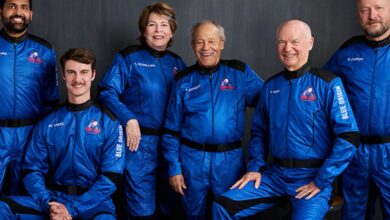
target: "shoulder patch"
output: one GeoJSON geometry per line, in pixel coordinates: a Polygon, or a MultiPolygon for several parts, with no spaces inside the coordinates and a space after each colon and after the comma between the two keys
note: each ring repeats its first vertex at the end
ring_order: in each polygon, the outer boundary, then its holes
{"type": "Polygon", "coordinates": [[[195,64],[191,66],[187,68],[186,68],[175,75],[175,80],[177,81],[182,78],[188,75],[194,70],[197,68],[197,65],[195,64]]]}
{"type": "Polygon", "coordinates": [[[127,57],[126,56],[137,51],[139,51],[143,49],[145,49],[140,45],[133,45],[129,46],[125,48],[119,52],[123,57],[127,57]]]}
{"type": "Polygon", "coordinates": [[[332,80],[337,77],[336,76],[334,73],[330,71],[317,68],[313,68],[308,72],[319,77],[328,83],[332,81],[332,80]]]}
{"type": "Polygon", "coordinates": [[[52,46],[49,42],[44,39],[39,37],[32,34],[28,34],[28,38],[50,49],[54,48],[52,46]]]}
{"type": "Polygon", "coordinates": [[[94,105],[101,109],[102,112],[108,116],[109,116],[109,118],[113,121],[117,120],[116,119],[115,115],[106,107],[103,104],[96,100],[93,100],[93,105],[94,105]]]}
{"type": "Polygon", "coordinates": [[[341,47],[339,48],[341,49],[345,48],[351,45],[359,43],[366,41],[366,38],[362,35],[358,35],[360,36],[355,36],[350,38],[350,39],[343,43],[341,47]]]}
{"type": "Polygon", "coordinates": [[[239,60],[222,60],[219,62],[223,65],[225,65],[238,70],[242,72],[245,72],[246,65],[247,64],[239,60]]]}

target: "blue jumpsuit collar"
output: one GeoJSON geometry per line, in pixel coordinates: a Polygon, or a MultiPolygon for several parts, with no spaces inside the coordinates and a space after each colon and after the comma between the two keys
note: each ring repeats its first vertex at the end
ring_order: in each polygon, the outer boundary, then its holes
{"type": "Polygon", "coordinates": [[[3,38],[11,43],[19,43],[25,40],[27,36],[27,32],[21,36],[16,38],[9,35],[8,35],[4,29],[1,29],[0,33],[3,38]]]}
{"type": "Polygon", "coordinates": [[[143,46],[153,57],[160,58],[165,56],[166,52],[166,50],[164,51],[158,51],[153,49],[146,45],[143,45],[143,46]]]}
{"type": "Polygon", "coordinates": [[[78,111],[82,111],[89,108],[89,107],[93,105],[93,101],[91,99],[81,104],[74,104],[67,102],[66,104],[69,111],[74,112],[78,111]]]}
{"type": "Polygon", "coordinates": [[[195,63],[197,64],[195,64],[200,73],[205,75],[207,74],[211,74],[218,71],[219,70],[221,65],[219,61],[218,64],[216,66],[212,67],[206,67],[200,66],[198,62],[195,63]]]}
{"type": "Polygon", "coordinates": [[[390,36],[388,36],[388,37],[380,41],[371,41],[367,39],[366,38],[368,46],[372,48],[377,48],[385,46],[390,44],[390,36]]]}
{"type": "Polygon", "coordinates": [[[294,71],[290,71],[286,69],[285,68],[284,74],[285,78],[290,79],[294,79],[298,78],[304,74],[305,73],[309,71],[312,67],[310,63],[308,61],[307,63],[303,65],[300,69],[294,71]]]}

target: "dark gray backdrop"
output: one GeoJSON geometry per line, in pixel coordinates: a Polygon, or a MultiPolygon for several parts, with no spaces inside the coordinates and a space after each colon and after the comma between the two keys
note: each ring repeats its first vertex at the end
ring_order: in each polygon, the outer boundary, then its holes
{"type": "MultiPolygon", "coordinates": [[[[174,38],[174,44],[170,49],[180,55],[189,66],[195,62],[190,43],[190,32],[192,25],[196,22],[207,18],[216,20],[225,27],[226,36],[225,49],[222,55],[225,59],[240,59],[251,65],[258,74],[267,79],[282,68],[277,57],[275,43],[275,30],[280,23],[288,19],[295,18],[304,20],[311,26],[315,40],[315,45],[311,55],[312,63],[318,66],[322,66],[333,52],[348,38],[361,32],[357,21],[355,0],[215,0],[166,0],[175,9],[178,23],[178,29],[174,38]]],[[[45,38],[55,47],[58,57],[69,48],[76,47],[84,47],[93,51],[97,57],[97,83],[110,64],[115,53],[128,45],[137,43],[138,31],[138,17],[143,7],[154,2],[149,0],[35,0],[33,6],[34,14],[30,32],[45,38]]],[[[63,101],[66,96],[64,85],[60,78],[61,98],[63,101]]],[[[96,83],[92,90],[96,91],[96,83]]]]}
{"type": "MultiPolygon", "coordinates": [[[[354,35],[361,34],[356,16],[356,0],[192,0],[166,0],[176,11],[178,26],[174,39],[174,44],[170,49],[181,56],[188,65],[192,65],[195,60],[190,44],[190,31],[193,24],[198,21],[205,19],[213,19],[225,27],[226,37],[225,48],[222,55],[224,59],[240,59],[251,65],[254,70],[265,80],[282,69],[277,56],[275,42],[275,31],[279,24],[288,19],[297,18],[307,22],[311,26],[315,41],[314,48],[311,54],[311,60],[314,65],[322,67],[336,49],[346,40],[354,35]]],[[[115,53],[130,44],[138,43],[136,39],[139,35],[137,22],[139,14],[145,6],[154,2],[149,0],[34,0],[34,14],[30,32],[46,39],[55,47],[58,57],[69,48],[82,47],[92,50],[97,56],[97,82],[99,82],[102,76],[110,64],[115,53]]],[[[66,97],[66,92],[60,73],[60,93],[62,102],[66,97]]],[[[248,139],[249,133],[247,128],[244,144],[248,139]]],[[[250,115],[249,111],[247,123],[249,128],[250,115]]],[[[92,90],[96,94],[96,82],[92,90]]]]}

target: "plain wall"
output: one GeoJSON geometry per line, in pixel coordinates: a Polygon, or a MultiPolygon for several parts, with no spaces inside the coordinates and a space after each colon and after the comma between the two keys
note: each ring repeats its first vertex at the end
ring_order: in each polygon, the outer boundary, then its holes
{"type": "MultiPolygon", "coordinates": [[[[353,35],[360,34],[360,31],[357,20],[355,0],[196,0],[192,1],[184,0],[168,0],[167,2],[175,9],[178,23],[178,29],[175,34],[173,46],[169,49],[181,56],[188,66],[193,64],[195,60],[190,44],[190,33],[193,24],[204,19],[213,19],[224,26],[226,34],[225,48],[222,54],[223,59],[239,59],[251,65],[254,70],[265,80],[282,69],[276,53],[275,32],[279,24],[288,19],[297,18],[306,22],[311,26],[315,41],[314,49],[311,54],[311,61],[314,65],[322,67],[329,57],[342,43],[353,35]]],[[[57,53],[58,59],[68,48],[83,47],[91,50],[97,55],[97,77],[95,82],[99,81],[111,62],[115,53],[131,44],[137,44],[138,30],[138,17],[143,8],[147,5],[156,2],[148,0],[35,0],[33,4],[34,14],[30,32],[46,39],[53,45],[57,53]]],[[[66,98],[65,88],[59,71],[61,100],[66,98]]],[[[93,89],[96,95],[96,82],[93,89]]]]}

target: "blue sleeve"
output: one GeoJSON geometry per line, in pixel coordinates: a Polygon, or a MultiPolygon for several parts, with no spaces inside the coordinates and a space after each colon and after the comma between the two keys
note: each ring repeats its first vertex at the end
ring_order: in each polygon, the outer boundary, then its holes
{"type": "Polygon", "coordinates": [[[246,74],[245,72],[246,77],[245,81],[246,87],[246,102],[247,106],[254,107],[256,107],[258,101],[260,96],[260,92],[264,82],[263,81],[256,73],[253,69],[251,69],[249,65],[246,65],[246,74]]]}
{"type": "Polygon", "coordinates": [[[58,77],[57,72],[56,60],[56,56],[54,50],[55,49],[51,49],[51,54],[50,59],[48,62],[46,69],[45,77],[43,79],[43,88],[42,88],[44,92],[43,111],[42,113],[45,115],[51,111],[52,111],[54,107],[58,105],[59,101],[58,77]]]}
{"type": "Polygon", "coordinates": [[[45,143],[45,141],[42,127],[44,127],[43,123],[38,123],[33,132],[32,138],[28,146],[26,151],[25,158],[22,169],[25,176],[23,180],[24,185],[27,191],[40,206],[45,212],[49,212],[49,207],[48,202],[54,199],[55,197],[52,191],[47,189],[45,182],[45,177],[49,170],[49,166],[47,147],[48,147],[45,143]]]}
{"type": "Polygon", "coordinates": [[[165,132],[163,136],[162,141],[163,153],[164,157],[168,163],[168,172],[169,176],[174,176],[182,173],[181,164],[179,157],[180,145],[180,140],[181,126],[183,114],[182,109],[183,107],[182,98],[180,94],[180,89],[176,81],[174,81],[169,102],[166,116],[165,127],[165,132]]]}
{"type": "Polygon", "coordinates": [[[268,135],[267,130],[268,120],[266,102],[268,94],[263,86],[263,88],[260,95],[260,100],[253,114],[252,124],[251,129],[251,137],[248,149],[248,157],[247,172],[260,172],[266,165],[266,152],[268,141],[268,135]]]}
{"type": "Polygon", "coordinates": [[[123,131],[122,127],[117,121],[113,121],[107,118],[105,118],[111,122],[106,124],[106,139],[103,150],[103,158],[101,162],[101,166],[100,175],[92,186],[88,190],[88,191],[79,196],[75,196],[73,200],[69,203],[65,204],[71,216],[78,216],[79,214],[96,207],[104,201],[105,201],[114,193],[117,188],[117,186],[121,181],[124,166],[125,156],[124,157],[123,131]]]}
{"type": "Polygon", "coordinates": [[[136,118],[133,112],[121,101],[121,97],[126,88],[126,84],[129,82],[129,78],[131,73],[132,67],[128,65],[124,57],[120,54],[116,54],[113,62],[104,76],[102,80],[99,84],[99,100],[113,112],[123,126],[126,126],[128,120],[136,118]]]}
{"type": "Polygon", "coordinates": [[[326,109],[330,124],[332,128],[335,137],[333,142],[333,146],[328,157],[324,162],[319,171],[314,181],[314,184],[321,189],[333,182],[335,178],[343,172],[353,157],[359,144],[360,139],[356,122],[345,91],[340,79],[337,77],[328,84],[328,92],[326,100],[326,109]]]}

